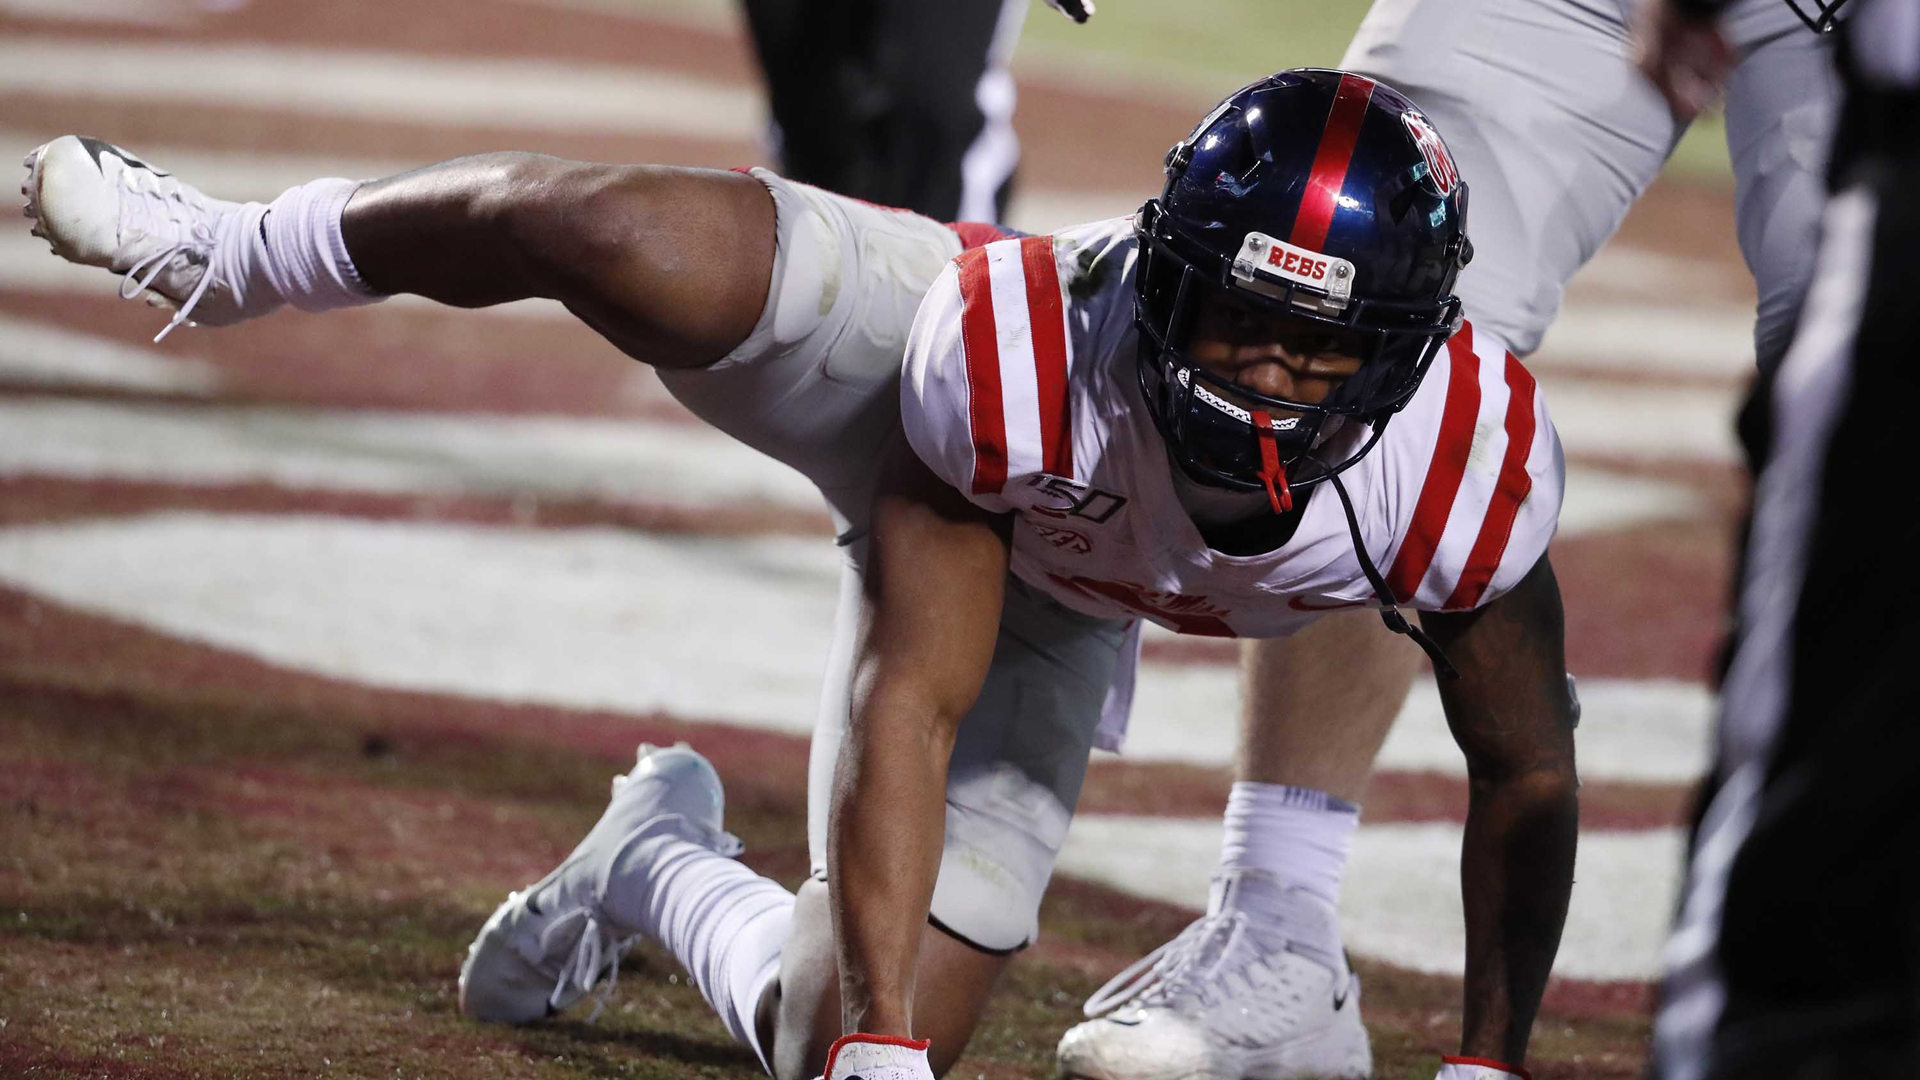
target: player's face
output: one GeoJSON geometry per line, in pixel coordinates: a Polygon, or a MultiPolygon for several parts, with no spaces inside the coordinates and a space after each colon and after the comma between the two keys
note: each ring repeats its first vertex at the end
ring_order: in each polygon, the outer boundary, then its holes
{"type": "Polygon", "coordinates": [[[1344,380],[1358,372],[1365,346],[1357,334],[1303,319],[1245,306],[1226,295],[1213,295],[1203,304],[1185,351],[1187,357],[1215,376],[1257,393],[1312,404],[1325,400],[1344,380]]]}

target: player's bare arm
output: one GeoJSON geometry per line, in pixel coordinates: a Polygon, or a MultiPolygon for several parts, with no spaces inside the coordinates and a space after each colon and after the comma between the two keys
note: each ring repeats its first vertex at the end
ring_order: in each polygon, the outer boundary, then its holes
{"type": "Polygon", "coordinates": [[[1520,1064],[1562,932],[1571,889],[1578,822],[1577,789],[1572,732],[1575,717],[1565,672],[1563,614],[1557,580],[1544,556],[1512,591],[1474,611],[1424,614],[1421,622],[1458,668],[1461,678],[1438,682],[1448,721],[1468,763],[1470,799],[1461,863],[1467,927],[1466,979],[1461,1052],[1468,1056],[1520,1064]]]}
{"type": "Polygon", "coordinates": [[[972,504],[929,471],[903,439],[895,441],[875,500],[866,606],[855,673],[851,725],[835,774],[828,865],[835,937],[838,946],[844,1030],[911,1037],[915,967],[944,839],[946,773],[956,730],[977,695],[993,654],[1007,569],[1009,516],[992,514],[972,504]]]}

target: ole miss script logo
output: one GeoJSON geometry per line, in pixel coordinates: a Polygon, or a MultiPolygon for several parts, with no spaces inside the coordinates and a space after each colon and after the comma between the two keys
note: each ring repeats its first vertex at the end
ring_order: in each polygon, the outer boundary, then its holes
{"type": "Polygon", "coordinates": [[[1074,530],[1054,527],[1030,520],[1026,522],[1034,532],[1053,546],[1062,550],[1075,554],[1091,554],[1093,547],[1091,541],[1083,534],[1074,530]]]}
{"type": "Polygon", "coordinates": [[[1428,174],[1438,194],[1444,198],[1459,182],[1458,171],[1438,132],[1425,117],[1415,112],[1409,111],[1401,114],[1403,122],[1422,154],[1427,166],[1428,174]]]}

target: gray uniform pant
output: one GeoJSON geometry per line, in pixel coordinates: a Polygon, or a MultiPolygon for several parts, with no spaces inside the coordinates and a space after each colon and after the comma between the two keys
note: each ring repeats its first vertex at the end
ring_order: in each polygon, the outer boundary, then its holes
{"type": "MultiPolygon", "coordinates": [[[[836,521],[844,560],[840,597],[809,763],[808,838],[814,872],[824,876],[828,809],[835,763],[848,721],[869,507],[878,465],[899,423],[901,365],[906,337],[926,289],[962,245],[953,230],[920,215],[874,207],[755,169],[775,199],[778,234],[769,298],[754,332],[731,355],[704,370],[660,372],[666,388],[701,418],[803,473],[820,488],[836,521]]],[[[931,912],[934,924],[981,949],[1009,952],[1035,939],[1039,906],[1069,822],[1130,624],[1073,613],[1009,576],[998,642],[980,697],[961,724],[948,770],[946,840],[931,912]]]]}
{"type": "MultiPolygon", "coordinates": [[[[1341,65],[1380,79],[1411,97],[1436,124],[1470,189],[1468,224],[1477,254],[1458,282],[1468,317],[1507,341],[1519,356],[1533,351],[1560,308],[1565,283],[1607,240],[1661,168],[1684,129],[1632,62],[1631,28],[1637,0],[1377,0],[1356,34],[1341,65]]],[[[1727,136],[1736,178],[1736,214],[1739,245],[1758,286],[1756,351],[1768,367],[1783,355],[1810,274],[1823,198],[1825,153],[1840,92],[1832,60],[1833,35],[1815,36],[1781,0],[1738,0],[1724,25],[1741,58],[1726,91],[1727,136]]]]}

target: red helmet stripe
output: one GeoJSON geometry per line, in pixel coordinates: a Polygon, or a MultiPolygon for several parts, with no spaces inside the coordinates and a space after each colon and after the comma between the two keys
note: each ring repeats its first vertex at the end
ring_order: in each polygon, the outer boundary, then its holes
{"type": "Polygon", "coordinates": [[[1318,252],[1322,250],[1375,84],[1373,80],[1351,74],[1344,74],[1336,92],[1289,240],[1294,245],[1318,252]]]}

